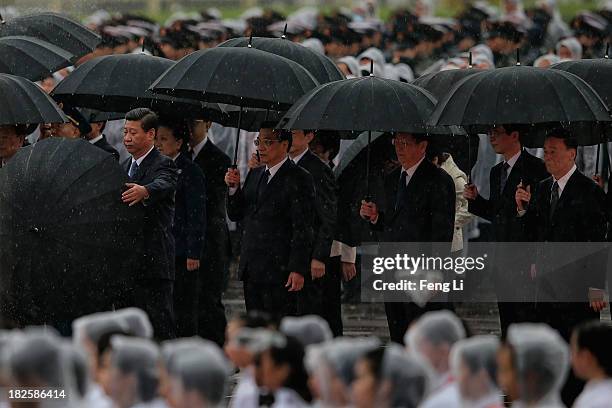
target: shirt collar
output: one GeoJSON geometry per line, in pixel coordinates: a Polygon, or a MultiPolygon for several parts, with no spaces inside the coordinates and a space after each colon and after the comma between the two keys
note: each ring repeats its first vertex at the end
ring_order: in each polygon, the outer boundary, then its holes
{"type": "Polygon", "coordinates": [[[206,143],[208,139],[208,135],[206,135],[203,140],[196,145],[192,148],[192,158],[196,158],[206,143]]]}
{"type": "Polygon", "coordinates": [[[423,161],[425,158],[424,156],[420,161],[411,167],[407,169],[406,169],[402,167],[402,172],[406,172],[407,174],[406,183],[407,185],[409,181],[416,171],[418,167],[423,161]]]}
{"type": "Polygon", "coordinates": [[[89,143],[94,144],[103,139],[104,136],[101,133],[100,135],[90,140],[89,139],[89,143]]]}
{"type": "Polygon", "coordinates": [[[178,160],[177,159],[181,154],[181,152],[179,151],[176,156],[175,156],[171,159],[174,161],[178,160]]]}
{"type": "Polygon", "coordinates": [[[521,154],[522,150],[518,150],[520,151],[518,152],[508,160],[506,162],[508,165],[510,170],[512,169],[518,160],[521,154]]]}
{"type": "Polygon", "coordinates": [[[570,178],[576,170],[577,168],[575,164],[574,164],[570,170],[563,176],[558,180],[555,180],[554,175],[553,178],[553,183],[556,181],[559,187],[559,196],[560,196],[570,178]]]}
{"type": "Polygon", "coordinates": [[[285,162],[287,161],[288,157],[285,157],[282,161],[272,167],[268,167],[266,164],[266,169],[268,170],[270,174],[268,179],[268,183],[276,173],[285,162]]]}
{"type": "Polygon", "coordinates": [[[307,148],[301,153],[295,157],[291,159],[293,162],[297,164],[303,157],[308,151],[309,149],[307,148]]]}
{"type": "Polygon", "coordinates": [[[132,155],[132,162],[133,164],[134,160],[139,167],[141,164],[144,160],[151,152],[155,147],[153,146],[148,152],[139,158],[136,161],[132,155]]]}

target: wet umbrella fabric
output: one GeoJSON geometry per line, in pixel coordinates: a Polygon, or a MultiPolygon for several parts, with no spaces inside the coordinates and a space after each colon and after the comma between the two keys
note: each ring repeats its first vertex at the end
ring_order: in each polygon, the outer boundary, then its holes
{"type": "Polygon", "coordinates": [[[255,37],[251,39],[246,37],[241,37],[228,40],[218,46],[221,47],[247,47],[250,41],[253,48],[264,51],[287,58],[299,64],[308,70],[317,80],[321,84],[339,80],[345,79],[341,72],[334,63],[326,56],[284,38],[275,38],[255,37]]]}
{"type": "Polygon", "coordinates": [[[468,77],[482,71],[483,70],[471,68],[472,69],[455,69],[442,71],[425,75],[418,78],[412,82],[412,84],[423,88],[432,93],[437,100],[441,100],[450,90],[458,82],[464,78],[468,77]]]}
{"type": "Polygon", "coordinates": [[[51,75],[55,72],[61,69],[72,65],[71,60],[74,56],[70,53],[54,45],[32,37],[18,36],[11,36],[7,37],[0,37],[0,54],[2,57],[0,60],[0,72],[24,77],[32,81],[36,81],[41,80],[51,75]]]}
{"type": "Polygon", "coordinates": [[[127,176],[111,155],[83,140],[72,140],[61,138],[49,138],[20,150],[0,172],[0,245],[1,313],[19,326],[48,323],[57,326],[84,314],[120,307],[132,285],[133,255],[141,253],[139,245],[143,218],[139,206],[130,207],[122,203],[120,198],[127,176]]]}
{"type": "Polygon", "coordinates": [[[94,51],[101,40],[100,36],[74,20],[64,15],[50,12],[45,12],[21,16],[8,20],[4,24],[0,25],[0,37],[13,36],[28,36],[37,38],[50,43],[65,50],[73,55],[72,62],[76,62],[81,57],[94,51]]]}
{"type": "Polygon", "coordinates": [[[45,92],[32,82],[22,77],[6,74],[0,74],[0,125],[28,124],[51,123],[62,123],[68,120],[64,114],[57,105],[45,92]]]}
{"type": "Polygon", "coordinates": [[[279,110],[287,109],[303,95],[318,85],[316,79],[302,66],[286,58],[249,47],[218,47],[210,49],[198,51],[183,58],[173,67],[163,74],[151,87],[152,92],[187,98],[246,107],[279,110]]]}
{"type": "Polygon", "coordinates": [[[440,100],[428,124],[438,126],[460,125],[470,132],[482,132],[497,124],[517,124],[530,125],[524,140],[525,145],[534,147],[542,145],[546,130],[559,125],[569,128],[577,135],[579,144],[588,145],[600,142],[609,128],[611,119],[608,111],[602,100],[586,82],[575,75],[562,71],[518,66],[482,72],[465,78],[456,84],[446,96],[440,100]]]}
{"type": "Polygon", "coordinates": [[[606,58],[600,59],[587,59],[572,61],[565,61],[551,66],[551,69],[559,70],[569,72],[578,76],[590,85],[599,95],[602,98],[608,109],[612,109],[612,81],[609,79],[612,78],[612,61],[606,58]]]}
{"type": "Polygon", "coordinates": [[[196,100],[181,100],[177,98],[154,94],[148,90],[149,86],[163,73],[175,65],[173,61],[144,54],[125,54],[98,57],[87,62],[80,66],[56,86],[52,93],[54,99],[74,105],[104,111],[125,112],[138,107],[146,107],[169,114],[174,114],[182,117],[206,115],[217,120],[225,120],[226,116],[217,104],[205,104],[196,100]]]}
{"type": "Polygon", "coordinates": [[[428,129],[426,123],[434,109],[436,101],[432,95],[423,89],[413,85],[391,80],[371,76],[337,81],[322,85],[303,96],[287,113],[281,121],[281,126],[286,129],[317,129],[351,131],[409,132],[426,133],[428,129]]]}

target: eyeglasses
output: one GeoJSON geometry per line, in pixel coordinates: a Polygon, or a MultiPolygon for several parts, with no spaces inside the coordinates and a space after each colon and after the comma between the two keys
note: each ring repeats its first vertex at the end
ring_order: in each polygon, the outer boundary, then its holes
{"type": "Polygon", "coordinates": [[[277,139],[261,139],[261,140],[258,138],[254,140],[254,144],[257,148],[258,147],[263,143],[266,147],[270,147],[273,143],[277,142],[281,142],[281,140],[277,139]]]}
{"type": "Polygon", "coordinates": [[[413,146],[417,144],[415,141],[411,140],[400,139],[396,138],[392,138],[391,141],[394,146],[405,148],[409,146],[413,146]]]}

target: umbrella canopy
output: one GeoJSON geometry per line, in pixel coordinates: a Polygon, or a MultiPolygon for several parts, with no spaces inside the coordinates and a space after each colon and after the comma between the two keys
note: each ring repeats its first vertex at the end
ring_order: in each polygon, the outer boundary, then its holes
{"type": "Polygon", "coordinates": [[[48,138],[28,147],[21,149],[0,172],[0,268],[2,313],[8,316],[20,326],[45,323],[57,325],[81,315],[120,306],[128,289],[132,288],[132,254],[140,254],[141,231],[143,219],[142,209],[137,206],[129,207],[121,202],[121,195],[127,176],[113,156],[83,140],[71,140],[63,138],[48,138]]]}
{"type": "Polygon", "coordinates": [[[198,51],[183,58],[173,67],[163,74],[151,87],[152,92],[187,98],[254,108],[281,110],[287,109],[303,95],[318,85],[316,79],[302,66],[286,58],[253,48],[229,47],[219,47],[198,51]]]}
{"type": "Polygon", "coordinates": [[[53,100],[40,88],[32,82],[22,77],[6,74],[0,74],[0,125],[30,124],[49,123],[63,123],[69,121],[53,100]]]}
{"type": "Polygon", "coordinates": [[[61,102],[65,102],[71,105],[113,112],[125,112],[138,107],[147,107],[171,115],[190,116],[207,115],[219,120],[226,119],[219,105],[207,104],[194,100],[182,100],[177,98],[153,94],[147,88],[163,73],[177,63],[167,59],[141,54],[121,54],[104,56],[92,59],[83,64],[76,69],[56,86],[52,93],[53,98],[61,102]]]}
{"type": "Polygon", "coordinates": [[[365,77],[337,81],[322,85],[303,96],[287,113],[281,121],[281,126],[286,129],[318,129],[348,131],[366,131],[395,132],[400,131],[427,133],[426,122],[434,109],[436,101],[432,95],[423,89],[413,85],[392,80],[369,76],[365,77]]]}
{"type": "Polygon", "coordinates": [[[0,55],[2,55],[0,62],[0,72],[21,76],[33,81],[41,80],[51,75],[55,72],[68,66],[72,65],[71,60],[74,56],[68,52],[54,45],[32,37],[20,36],[10,36],[8,37],[0,37],[0,55]]]}
{"type": "Polygon", "coordinates": [[[254,37],[252,39],[245,37],[229,39],[218,46],[221,47],[247,47],[251,43],[253,48],[272,53],[289,59],[299,64],[308,70],[317,80],[321,84],[344,79],[344,76],[334,63],[326,56],[284,38],[276,38],[254,37]]]}
{"type": "Polygon", "coordinates": [[[65,50],[73,55],[72,62],[93,51],[101,41],[101,37],[74,20],[66,16],[60,14],[48,12],[27,15],[8,20],[4,24],[0,25],[0,37],[13,36],[28,36],[37,38],[50,43],[65,50]]]}
{"type": "Polygon", "coordinates": [[[560,125],[571,129],[577,134],[579,143],[585,145],[598,143],[609,127],[611,119],[608,110],[599,96],[587,83],[575,75],[563,71],[521,66],[516,66],[482,72],[465,78],[456,84],[451,90],[438,104],[430,120],[430,125],[441,126],[460,125],[470,132],[487,131],[492,125],[515,124],[531,125],[525,144],[529,146],[537,146],[542,144],[545,131],[551,127],[560,125]]]}
{"type": "MultiPolygon", "coordinates": [[[[372,132],[368,138],[368,132],[364,132],[357,137],[343,153],[339,163],[334,169],[334,174],[338,177],[348,168],[357,166],[363,162],[365,152],[364,149],[368,148],[368,143],[372,149],[379,143],[383,143],[387,142],[391,146],[391,137],[382,137],[390,135],[382,132],[372,132]],[[352,163],[361,152],[359,163],[352,163]]],[[[394,152],[393,148],[389,148],[380,150],[385,153],[383,159],[391,158],[394,152]]],[[[372,161],[375,162],[374,157],[372,157],[372,161]]]]}
{"type": "Polygon", "coordinates": [[[441,100],[450,90],[455,84],[464,78],[483,71],[479,69],[471,68],[469,69],[452,69],[428,74],[420,77],[413,81],[412,84],[423,88],[432,93],[437,100],[441,100]]]}
{"type": "Polygon", "coordinates": [[[550,67],[553,69],[569,72],[578,76],[590,85],[599,95],[603,100],[609,110],[612,110],[612,62],[606,57],[601,59],[587,59],[572,61],[567,61],[556,64],[550,67]]]}
{"type": "Polygon", "coordinates": [[[257,132],[261,129],[261,125],[265,122],[274,122],[278,123],[287,111],[279,111],[266,109],[252,108],[242,108],[242,114],[240,114],[240,108],[234,105],[226,105],[222,104],[221,107],[228,113],[227,120],[218,123],[226,127],[238,128],[252,132],[257,132]],[[238,123],[240,118],[240,127],[238,123]]]}

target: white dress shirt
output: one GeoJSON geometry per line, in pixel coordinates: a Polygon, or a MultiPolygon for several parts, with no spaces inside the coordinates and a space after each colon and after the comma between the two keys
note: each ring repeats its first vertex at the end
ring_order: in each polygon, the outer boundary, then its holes
{"type": "Polygon", "coordinates": [[[559,187],[559,198],[560,198],[565,187],[569,179],[577,169],[576,165],[574,164],[570,170],[563,176],[557,180],[556,180],[553,175],[553,185],[555,181],[557,183],[559,187]]]}
{"type": "Polygon", "coordinates": [[[294,157],[291,157],[291,160],[295,163],[297,164],[303,157],[308,151],[309,149],[307,148],[301,153],[294,157]]]}
{"type": "Polygon", "coordinates": [[[94,144],[103,139],[104,136],[102,134],[90,140],[89,139],[89,143],[94,144]]]}
{"type": "Polygon", "coordinates": [[[192,147],[192,160],[194,160],[198,155],[208,140],[208,135],[206,135],[203,140],[196,145],[192,147]]]}
{"type": "Polygon", "coordinates": [[[423,161],[425,159],[425,155],[421,160],[411,167],[407,169],[406,170],[403,166],[402,168],[402,172],[406,172],[407,175],[406,180],[406,185],[407,187],[410,181],[410,180],[416,171],[418,167],[423,161]]]}
{"type": "Polygon", "coordinates": [[[512,169],[515,165],[519,158],[522,151],[523,150],[519,150],[516,154],[509,159],[510,160],[505,161],[508,165],[507,175],[509,175],[511,173],[512,169]]]}
{"type": "Polygon", "coordinates": [[[574,403],[573,408],[606,408],[611,406],[612,396],[612,379],[606,379],[604,380],[593,380],[588,382],[585,386],[583,390],[574,403]]]}

